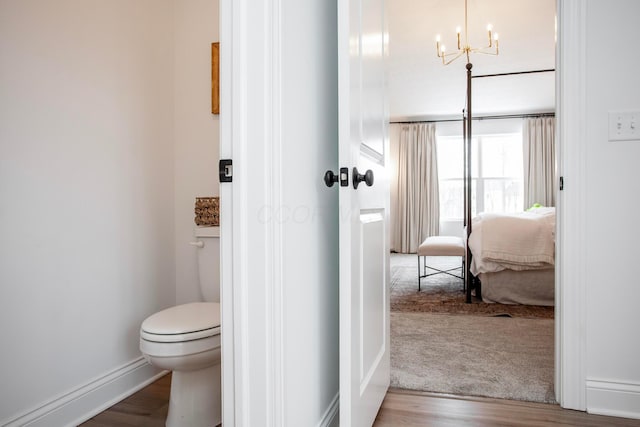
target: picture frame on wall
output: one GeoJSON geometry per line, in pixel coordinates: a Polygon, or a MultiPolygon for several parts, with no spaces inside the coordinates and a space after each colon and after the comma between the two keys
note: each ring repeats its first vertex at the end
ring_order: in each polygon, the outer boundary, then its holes
{"type": "Polygon", "coordinates": [[[212,93],[211,98],[212,110],[212,114],[219,114],[219,92],[220,94],[219,85],[219,42],[215,42],[211,44],[211,67],[212,93]]]}

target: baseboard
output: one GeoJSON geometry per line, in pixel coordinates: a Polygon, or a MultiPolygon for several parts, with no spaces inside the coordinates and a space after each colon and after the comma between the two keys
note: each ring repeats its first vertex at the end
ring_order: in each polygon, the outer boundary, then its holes
{"type": "Polygon", "coordinates": [[[73,427],[87,420],[146,386],[167,373],[149,365],[142,356],[117,368],[73,390],[23,414],[9,421],[3,426],[10,427],[24,426],[35,427],[66,426],[73,427]]]}
{"type": "Polygon", "coordinates": [[[339,424],[339,393],[337,393],[318,424],[318,427],[337,427],[339,424]]]}
{"type": "Polygon", "coordinates": [[[628,418],[640,419],[640,384],[624,383],[600,380],[587,380],[586,384],[587,388],[586,398],[587,406],[587,413],[628,418]]]}

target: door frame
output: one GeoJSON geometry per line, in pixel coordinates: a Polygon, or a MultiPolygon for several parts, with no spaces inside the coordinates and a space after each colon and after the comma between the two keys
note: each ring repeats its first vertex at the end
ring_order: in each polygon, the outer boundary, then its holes
{"type": "Polygon", "coordinates": [[[558,203],[556,233],[556,283],[555,298],[556,304],[555,327],[555,392],[558,403],[565,408],[586,411],[586,248],[584,237],[588,231],[583,214],[587,209],[586,166],[586,152],[581,144],[586,138],[585,126],[586,118],[586,17],[587,3],[582,0],[557,0],[556,97],[556,115],[557,119],[556,136],[556,157],[558,161],[558,176],[563,178],[564,189],[558,192],[558,203]]]}
{"type": "MultiPolygon", "coordinates": [[[[220,183],[219,196],[221,201],[220,206],[220,281],[221,323],[225,325],[221,334],[221,353],[222,363],[221,367],[222,397],[222,425],[235,425],[235,412],[236,402],[235,371],[235,354],[234,338],[235,334],[234,321],[236,311],[233,305],[233,225],[232,206],[233,194],[231,186],[220,183]]],[[[231,141],[232,129],[230,116],[226,114],[232,106],[232,93],[230,89],[232,84],[231,51],[226,47],[233,41],[232,26],[228,24],[233,14],[232,10],[233,2],[222,0],[219,4],[219,13],[220,65],[219,81],[220,85],[220,111],[226,112],[220,115],[220,158],[233,158],[233,145],[231,141]]]]}
{"type": "Polygon", "coordinates": [[[257,211],[256,207],[278,206],[282,190],[279,184],[281,153],[279,146],[281,84],[279,80],[280,48],[280,18],[281,0],[258,2],[247,0],[220,0],[220,158],[233,159],[233,182],[220,184],[221,252],[222,386],[223,425],[238,426],[266,425],[273,426],[283,425],[284,398],[282,390],[284,368],[282,354],[283,327],[280,307],[283,302],[280,271],[282,248],[280,238],[283,224],[278,221],[268,221],[248,215],[248,211],[257,211]],[[260,286],[251,286],[256,277],[260,277],[260,286]],[[255,256],[257,246],[265,249],[259,256],[255,256]],[[262,325],[259,330],[250,325],[262,325]],[[256,182],[270,184],[256,186],[256,182]]]}
{"type": "MultiPolygon", "coordinates": [[[[249,257],[249,250],[246,246],[246,220],[243,216],[250,191],[248,180],[252,153],[247,151],[247,122],[262,122],[264,134],[271,133],[280,126],[279,108],[262,110],[262,121],[258,121],[245,98],[251,82],[263,81],[262,94],[265,106],[278,106],[279,82],[271,77],[276,73],[280,57],[278,49],[280,0],[265,2],[263,14],[250,14],[246,11],[259,6],[247,0],[220,0],[220,40],[221,44],[220,103],[220,156],[234,159],[234,186],[221,184],[221,265],[223,424],[237,426],[250,425],[251,418],[260,419],[268,426],[282,418],[283,397],[279,381],[285,368],[277,350],[282,340],[282,330],[275,313],[283,298],[272,273],[264,285],[273,295],[257,315],[265,320],[264,329],[270,338],[260,343],[247,327],[247,316],[252,308],[247,286],[247,270],[255,271],[255,257],[249,257]],[[250,64],[246,54],[246,45],[256,40],[263,40],[264,55],[250,64]],[[248,347],[254,352],[258,347],[271,357],[261,362],[249,356],[248,347]],[[252,399],[251,389],[256,387],[262,391],[268,390],[270,398],[259,401],[252,399]]],[[[564,177],[565,189],[559,193],[558,204],[556,261],[555,382],[556,398],[563,408],[586,410],[586,300],[585,273],[586,247],[583,243],[587,229],[581,214],[587,208],[585,153],[580,143],[585,140],[584,122],[586,115],[586,3],[582,0],[557,0],[556,96],[558,175],[564,177]]],[[[259,170],[251,170],[252,179],[271,182],[269,198],[277,197],[279,190],[277,181],[270,181],[270,165],[258,164],[259,170]]],[[[263,230],[275,250],[280,243],[274,236],[273,224],[263,224],[263,230]]],[[[270,158],[279,161],[277,150],[270,158]]],[[[262,267],[267,268],[270,260],[266,259],[262,267]]]]}

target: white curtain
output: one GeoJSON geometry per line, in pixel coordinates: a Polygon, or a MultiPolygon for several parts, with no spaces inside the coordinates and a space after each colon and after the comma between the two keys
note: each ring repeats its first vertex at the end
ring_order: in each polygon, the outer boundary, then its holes
{"type": "Polygon", "coordinates": [[[392,148],[392,159],[396,160],[395,165],[396,174],[392,183],[396,187],[392,192],[392,206],[391,229],[391,248],[397,252],[406,253],[415,253],[421,242],[427,237],[439,234],[439,200],[435,124],[431,123],[400,124],[398,129],[391,128],[392,148]]]}
{"type": "Polygon", "coordinates": [[[546,206],[555,206],[556,176],[555,147],[555,118],[551,117],[533,118],[524,120],[523,133],[524,186],[524,197],[525,209],[536,203],[546,206]]]}

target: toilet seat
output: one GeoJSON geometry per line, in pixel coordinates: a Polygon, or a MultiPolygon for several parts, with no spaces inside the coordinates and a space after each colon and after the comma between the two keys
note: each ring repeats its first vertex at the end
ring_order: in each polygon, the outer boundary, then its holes
{"type": "Polygon", "coordinates": [[[206,338],[220,334],[220,303],[213,303],[199,302],[180,305],[163,310],[149,317],[142,323],[140,335],[143,340],[162,343],[170,343],[190,341],[206,338]]]}

